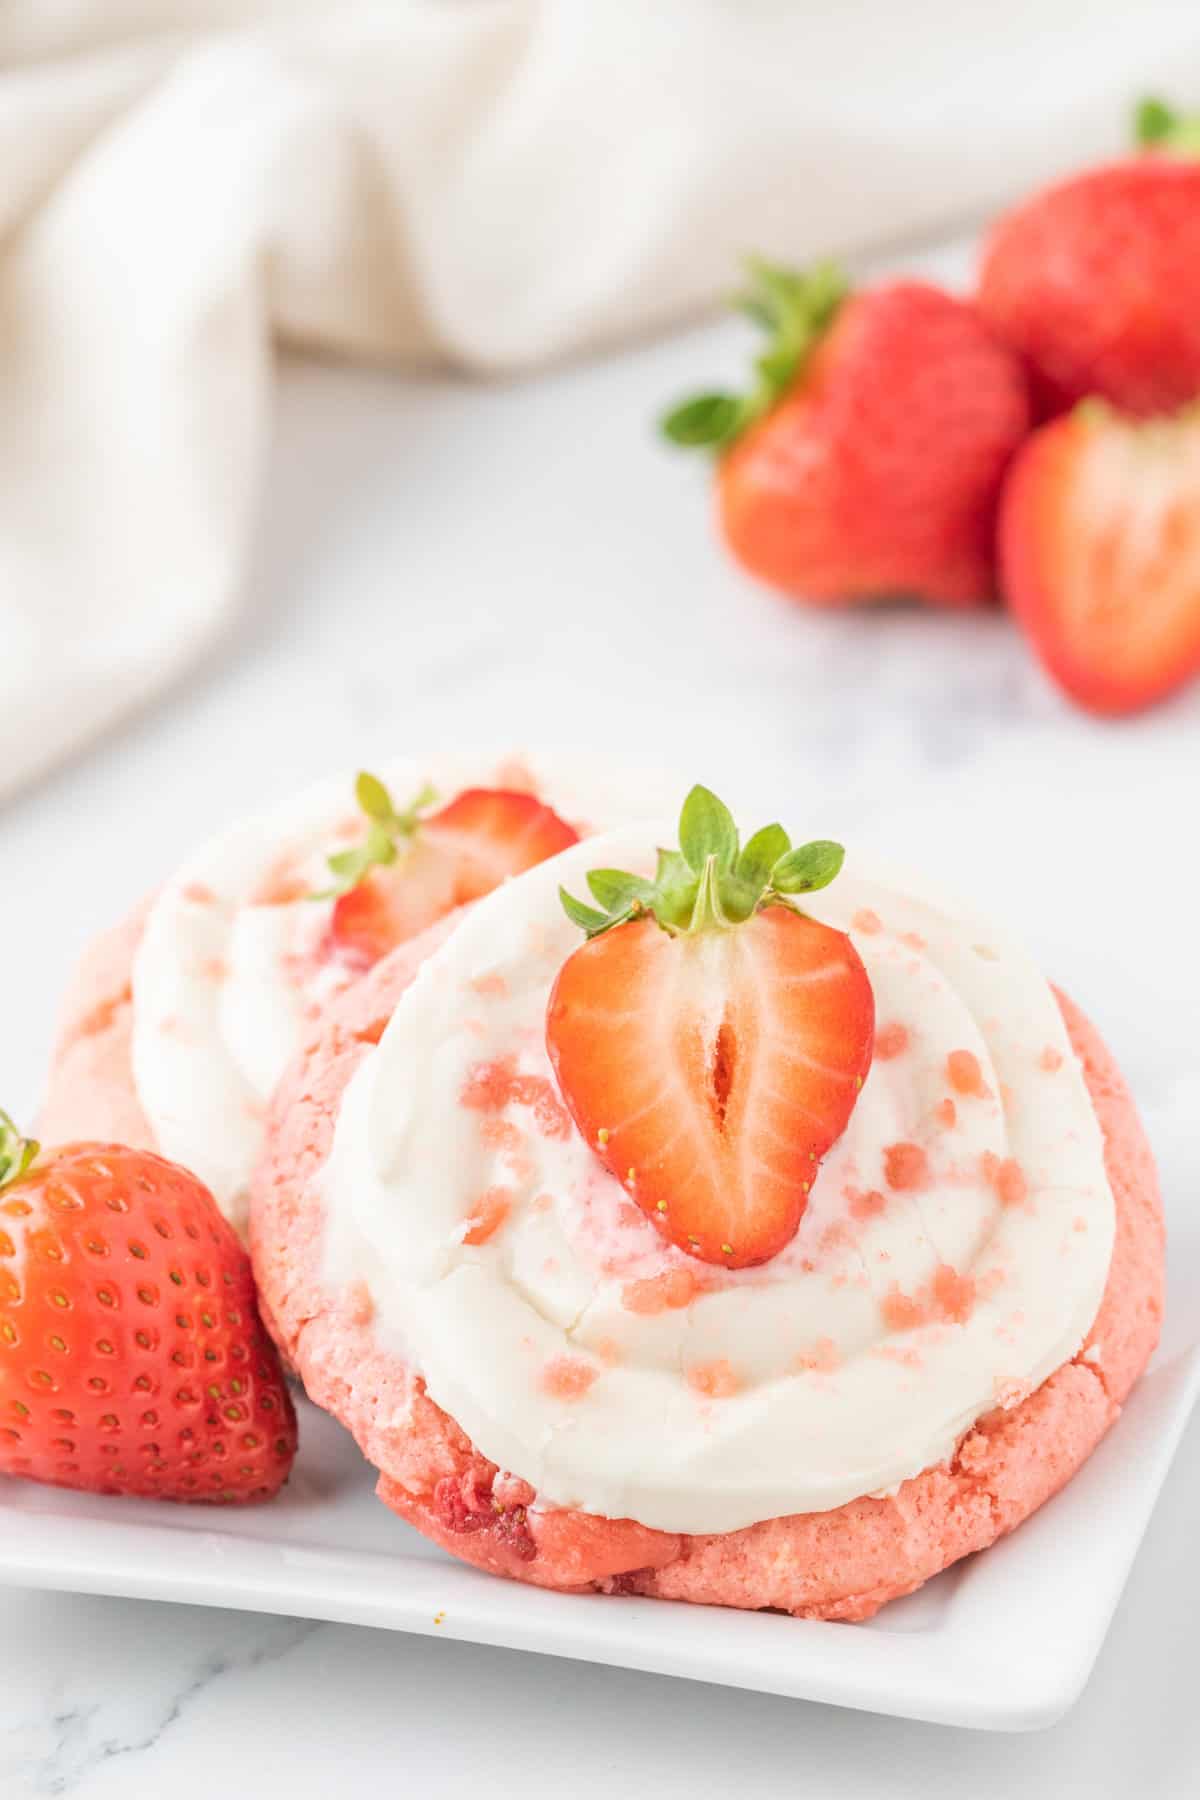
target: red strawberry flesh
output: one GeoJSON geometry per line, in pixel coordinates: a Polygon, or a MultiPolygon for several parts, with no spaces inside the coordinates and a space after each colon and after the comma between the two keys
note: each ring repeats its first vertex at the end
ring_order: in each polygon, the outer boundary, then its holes
{"type": "Polygon", "coordinates": [[[634,920],[582,945],[561,968],[546,1014],[548,1047],[567,1105],[585,1139],[665,1237],[700,1260],[735,1268],[763,1262],[779,1252],[797,1232],[821,1158],[845,1128],[871,1061],[874,1020],[873,991],[857,953],[846,935],[781,905],[771,905],[731,930],[673,937],[649,917],[634,920]]]}
{"type": "Polygon", "coordinates": [[[578,841],[578,833],[550,808],[528,793],[499,789],[472,788],[459,793],[446,807],[422,820],[411,843],[401,849],[396,862],[374,868],[360,883],[337,899],[332,919],[332,941],[341,953],[366,968],[459,906],[482,897],[512,875],[519,874],[578,841]]]}
{"type": "Polygon", "coordinates": [[[1000,551],[1007,598],[1051,675],[1078,703],[1099,714],[1131,713],[1160,700],[1200,672],[1200,411],[1190,410],[1175,419],[1137,423],[1098,406],[1066,416],[1034,434],[1017,460],[1005,498],[1000,528],[1000,551]]]}

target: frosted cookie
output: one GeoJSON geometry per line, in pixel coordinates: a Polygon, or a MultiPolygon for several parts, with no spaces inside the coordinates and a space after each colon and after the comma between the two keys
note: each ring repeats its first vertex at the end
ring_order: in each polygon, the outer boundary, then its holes
{"type": "Polygon", "coordinates": [[[248,1181],[261,1143],[264,1112],[276,1082],[321,1009],[393,949],[612,816],[610,799],[566,769],[552,775],[528,758],[462,755],[391,763],[373,778],[328,781],[212,840],[190,858],[151,900],[88,949],[69,991],[38,1129],[49,1142],[91,1137],[156,1150],[197,1173],[239,1230],[244,1230],[248,1181]]]}
{"type": "Polygon", "coordinates": [[[448,1550],[491,1571],[559,1589],[597,1588],[834,1618],[861,1618],[1017,1524],[1069,1479],[1111,1423],[1156,1342],[1162,1306],[1162,1223],[1154,1167],[1127,1090],[1095,1031],[1005,935],[946,898],[851,859],[835,880],[831,846],[792,851],[781,833],[757,834],[740,853],[720,812],[702,808],[679,835],[685,854],[655,855],[674,833],[633,828],[570,850],[486,898],[441,944],[397,949],[323,1017],[275,1094],[253,1196],[250,1245],[268,1318],[314,1398],[347,1424],[377,1469],[384,1501],[448,1550]]]}

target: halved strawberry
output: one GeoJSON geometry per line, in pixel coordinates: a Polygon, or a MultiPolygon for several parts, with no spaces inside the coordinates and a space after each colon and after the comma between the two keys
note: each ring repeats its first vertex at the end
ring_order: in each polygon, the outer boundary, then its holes
{"type": "Polygon", "coordinates": [[[1200,672],[1200,408],[1193,406],[1172,418],[1140,421],[1124,417],[1099,402],[1090,402],[1033,434],[1015,461],[1002,506],[999,543],[1004,594],[1050,674],[1073,698],[1094,712],[1111,715],[1135,712],[1166,696],[1200,672]]]}
{"type": "Polygon", "coordinates": [[[421,836],[426,846],[435,848],[454,870],[454,905],[483,897],[510,876],[521,873],[578,842],[578,833],[551,809],[526,792],[473,787],[459,793],[453,801],[421,823],[421,836]]]}
{"type": "Polygon", "coordinates": [[[526,792],[485,788],[466,789],[435,814],[422,814],[425,794],[403,813],[396,813],[384,787],[372,777],[360,776],[356,793],[369,821],[366,843],[330,858],[331,870],[344,882],[332,915],[331,936],[339,951],[367,967],[459,906],[479,898],[513,875],[518,874],[579,841],[577,832],[548,807],[526,792]]]}
{"type": "Polygon", "coordinates": [[[841,846],[819,843],[792,850],[782,827],[766,827],[740,853],[732,820],[716,797],[698,787],[685,802],[680,835],[683,853],[662,853],[655,883],[608,871],[595,871],[588,881],[607,913],[596,912],[563,895],[567,911],[590,935],[559,972],[547,1009],[547,1045],[567,1106],[586,1140],[666,1238],[703,1261],[738,1268],[765,1261],[784,1247],[798,1228],[820,1160],[845,1129],[871,1061],[875,1003],[866,970],[848,937],[796,910],[791,896],[828,884],[842,864],[841,846]]]}

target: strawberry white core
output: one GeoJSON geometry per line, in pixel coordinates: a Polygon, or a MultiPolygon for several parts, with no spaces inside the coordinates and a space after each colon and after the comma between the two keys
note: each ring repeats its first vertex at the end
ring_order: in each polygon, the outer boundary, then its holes
{"type": "MultiPolygon", "coordinates": [[[[577,892],[589,867],[653,872],[655,844],[674,841],[666,825],[628,828],[569,850],[483,899],[425,964],[347,1088],[323,1182],[328,1285],[366,1284],[380,1340],[422,1373],[430,1393],[491,1460],[534,1485],[542,1502],[690,1533],[729,1531],[769,1517],[824,1509],[891,1487],[941,1459],[979,1415],[1022,1398],[1079,1349],[1098,1310],[1113,1248],[1114,1214],[1097,1119],[1050,987],[1020,948],[963,909],[849,860],[839,880],[804,903],[813,916],[850,934],[870,974],[885,1054],[877,1055],[846,1130],[821,1167],[797,1235],[781,1253],[755,1269],[704,1266],[666,1243],[580,1136],[559,1102],[545,1046],[545,1006],[558,969],[582,940],[558,904],[559,883],[577,892]]],[[[717,1042],[717,1018],[697,1021],[717,1042]]]]}
{"type": "MultiPolygon", "coordinates": [[[[162,1153],[192,1170],[209,1186],[225,1214],[244,1230],[248,1183],[262,1143],[264,1111],[277,1082],[323,1005],[359,976],[362,967],[339,955],[329,939],[333,903],[308,897],[330,885],[327,855],[352,843],[364,824],[355,806],[353,772],[315,786],[265,815],[245,821],[199,849],[163,888],[150,912],[133,971],[133,1070],[136,1092],[162,1153]]],[[[401,805],[428,783],[444,801],[466,786],[532,783],[546,800],[583,828],[617,818],[611,795],[556,762],[551,778],[537,758],[465,752],[384,764],[379,772],[401,805]]]]}

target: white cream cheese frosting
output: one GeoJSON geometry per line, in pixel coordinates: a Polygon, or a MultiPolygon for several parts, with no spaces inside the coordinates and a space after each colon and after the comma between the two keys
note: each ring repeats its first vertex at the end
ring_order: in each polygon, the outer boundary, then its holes
{"type": "Polygon", "coordinates": [[[769,1517],[825,1509],[892,1487],[942,1459],[979,1415],[1018,1402],[1079,1348],[1098,1311],[1112,1252],[1115,1216],[1098,1123],[1051,988],[1021,948],[953,902],[849,858],[840,878],[807,902],[813,916],[851,933],[874,986],[877,1016],[876,1056],[846,1132],[825,1159],[795,1240],[768,1264],[742,1271],[711,1268],[666,1245],[576,1131],[559,1102],[544,1042],[546,1002],[559,966],[583,939],[559,907],[559,883],[580,893],[589,867],[653,871],[655,844],[675,841],[672,828],[638,826],[577,847],[511,881],[477,905],[423,967],[347,1088],[322,1182],[329,1284],[366,1283],[379,1339],[423,1374],[428,1391],[488,1458],[534,1485],[542,1502],[686,1533],[726,1532],[769,1517]]]}
{"type": "MultiPolygon", "coordinates": [[[[132,1066],[137,1096],[162,1153],[200,1175],[239,1230],[245,1227],[247,1185],[262,1143],[264,1113],[271,1094],[316,1011],[362,972],[329,952],[330,902],[309,898],[330,883],[325,859],[362,828],[353,797],[353,772],[342,777],[319,784],[262,816],[246,820],[199,849],[164,887],[151,908],[133,970],[132,1066]]],[[[430,783],[444,802],[469,785],[530,787],[581,831],[610,824],[626,810],[587,770],[558,758],[549,774],[542,758],[467,752],[387,763],[378,770],[401,806],[430,783]]]]}

